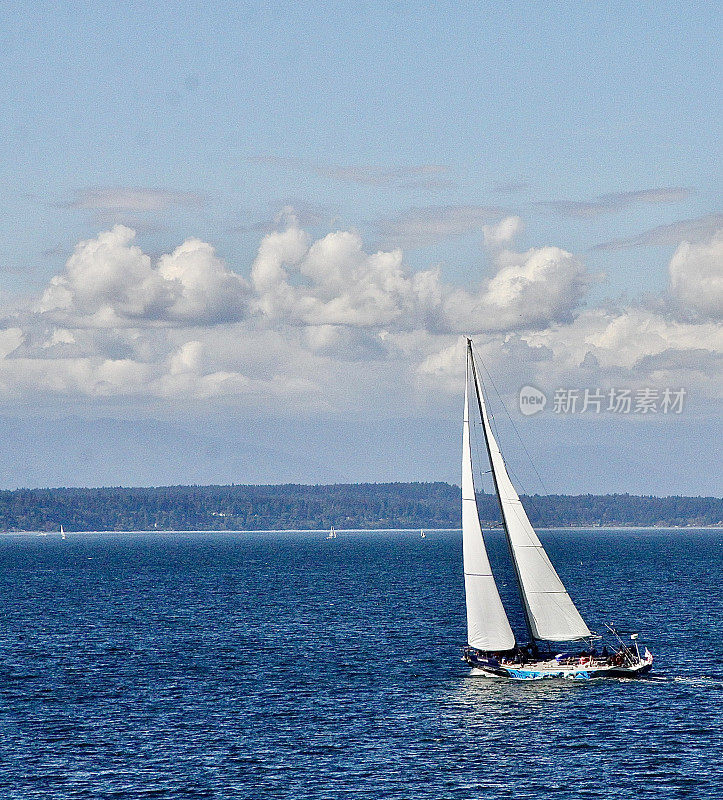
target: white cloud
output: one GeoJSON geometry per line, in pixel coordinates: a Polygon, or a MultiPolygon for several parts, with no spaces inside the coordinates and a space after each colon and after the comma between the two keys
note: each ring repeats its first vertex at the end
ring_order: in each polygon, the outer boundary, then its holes
{"type": "Polygon", "coordinates": [[[719,320],[723,319],[723,227],[707,241],[697,243],[683,242],[679,245],[670,262],[669,267],[672,294],[682,306],[705,317],[719,320]]]}
{"type": "Polygon", "coordinates": [[[517,234],[522,230],[523,224],[520,216],[507,216],[495,224],[483,226],[484,243],[487,247],[494,248],[511,243],[517,234]]]}
{"type": "MultiPolygon", "coordinates": [[[[496,254],[497,273],[473,291],[453,287],[444,283],[439,269],[413,272],[405,265],[401,249],[365,253],[359,234],[346,231],[331,233],[310,245],[307,237],[292,224],[286,231],[265,236],[252,270],[252,282],[257,294],[256,304],[265,315],[273,319],[314,326],[341,325],[363,328],[385,326],[400,330],[423,328],[440,331],[473,332],[535,327],[559,320],[569,319],[579,304],[591,279],[581,262],[559,248],[539,248],[520,253],[504,250],[496,254]]],[[[520,226],[517,218],[509,218],[496,235],[507,238],[520,226]]]]}
{"type": "Polygon", "coordinates": [[[248,283],[229,269],[216,255],[212,246],[197,239],[189,239],[170,254],[164,255],[158,260],[157,273],[168,286],[178,286],[173,303],[168,310],[168,316],[174,320],[198,323],[211,323],[237,320],[245,314],[249,293],[248,283]]]}
{"type": "Polygon", "coordinates": [[[54,277],[40,299],[37,310],[59,318],[83,320],[83,324],[110,327],[130,322],[157,321],[198,324],[235,320],[245,313],[249,290],[246,281],[228,269],[216,255],[211,246],[196,239],[189,239],[171,254],[162,256],[154,267],[149,256],[133,243],[135,232],[121,225],[117,225],[93,239],[80,242],[67,262],[64,273],[54,277]]]}
{"type": "Polygon", "coordinates": [[[654,379],[662,364],[663,355],[668,367],[676,363],[685,374],[682,378],[690,389],[691,372],[698,372],[697,382],[714,392],[720,377],[711,367],[715,362],[702,355],[714,356],[723,352],[723,328],[713,323],[687,323],[679,322],[647,309],[630,307],[616,311],[593,309],[583,312],[569,326],[551,326],[548,330],[521,335],[530,345],[547,347],[553,354],[552,362],[539,377],[548,385],[550,381],[569,382],[583,378],[588,386],[592,380],[602,385],[639,383],[654,379]],[[593,368],[593,373],[580,371],[583,365],[593,368]]]}
{"type": "Polygon", "coordinates": [[[106,360],[95,358],[7,358],[0,360],[0,396],[15,398],[30,396],[38,397],[44,394],[95,397],[141,394],[146,394],[154,370],[153,366],[126,359],[118,360],[106,360]]]}
{"type": "Polygon", "coordinates": [[[76,343],[76,336],[71,331],[61,328],[55,328],[52,332],[50,338],[41,345],[45,348],[49,348],[66,345],[72,345],[76,343]]]}
{"type": "Polygon", "coordinates": [[[274,232],[265,236],[260,244],[259,251],[251,269],[251,282],[257,295],[256,304],[263,313],[270,316],[285,312],[288,307],[294,303],[295,293],[288,281],[288,268],[297,264],[306,253],[309,245],[309,237],[292,221],[284,232],[274,232]]]}
{"type": "Polygon", "coordinates": [[[98,235],[95,239],[80,242],[67,262],[64,274],[55,276],[41,298],[39,306],[40,311],[60,311],[87,316],[100,312],[113,310],[119,317],[138,317],[149,316],[155,308],[161,309],[172,302],[161,279],[152,268],[150,258],[138,247],[132,244],[135,232],[120,225],[98,235]]]}
{"type": "Polygon", "coordinates": [[[438,273],[429,271],[411,274],[404,265],[401,249],[368,254],[363,251],[361,238],[357,233],[342,231],[331,233],[310,245],[308,237],[292,223],[286,231],[265,236],[252,269],[252,282],[257,294],[256,305],[268,318],[313,326],[342,325],[359,327],[385,325],[395,323],[408,327],[412,321],[425,314],[430,304],[434,304],[438,273]],[[290,273],[295,273],[296,280],[291,280],[290,273]]]}
{"type": "Polygon", "coordinates": [[[517,252],[506,246],[522,223],[508,216],[486,232],[491,248],[491,273],[475,285],[459,286],[445,282],[441,269],[411,270],[399,248],[367,253],[359,233],[341,230],[313,241],[289,215],[285,229],[263,236],[248,281],[229,269],[208,244],[192,238],[154,261],[135,244],[132,230],[118,226],[78,245],[60,275],[52,279],[33,313],[17,312],[0,332],[0,395],[9,398],[61,395],[65,398],[135,397],[162,404],[189,401],[243,402],[247,408],[293,413],[346,408],[359,403],[378,409],[403,397],[420,404],[458,389],[463,375],[457,337],[462,333],[473,333],[486,364],[504,390],[513,391],[523,380],[534,385],[604,385],[613,381],[664,380],[714,395],[722,348],[721,327],[713,322],[713,298],[720,262],[720,238],[680,248],[671,261],[671,291],[676,307],[660,298],[648,308],[631,305],[615,310],[582,307],[587,288],[594,278],[575,255],[550,245],[517,252]]]}
{"type": "Polygon", "coordinates": [[[173,375],[199,371],[203,352],[203,346],[201,342],[196,340],[186,342],[173,353],[169,359],[169,372],[173,375]]]}
{"type": "Polygon", "coordinates": [[[445,316],[451,329],[470,333],[543,327],[559,321],[569,322],[585,294],[587,288],[593,278],[586,271],[583,264],[570,253],[555,247],[531,248],[523,254],[505,250],[497,255],[498,272],[476,293],[461,289],[451,292],[445,303],[445,316]]]}

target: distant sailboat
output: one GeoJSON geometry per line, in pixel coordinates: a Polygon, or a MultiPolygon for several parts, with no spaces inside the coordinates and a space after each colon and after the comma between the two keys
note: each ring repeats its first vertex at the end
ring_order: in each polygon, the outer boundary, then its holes
{"type": "Polygon", "coordinates": [[[422,539],[426,538],[426,534],[424,530],[421,530],[420,534],[420,538],[422,538],[422,539]]]}
{"type": "Polygon", "coordinates": [[[61,539],[66,540],[66,533],[65,533],[63,525],[61,523],[60,528],[61,539]]]}
{"type": "Polygon", "coordinates": [[[326,538],[329,540],[331,539],[335,539],[337,538],[337,534],[333,526],[332,526],[326,538]]]}
{"type": "Polygon", "coordinates": [[[531,525],[517,493],[510,479],[501,453],[491,428],[474,358],[471,339],[467,339],[467,358],[463,426],[462,467],[462,513],[463,551],[468,638],[463,657],[473,669],[473,674],[518,679],[534,679],[562,677],[583,679],[610,675],[631,676],[650,671],[653,659],[648,650],[641,656],[637,643],[629,647],[609,628],[617,641],[612,654],[605,649],[598,654],[593,641],[600,638],[591,632],[574,604],[531,525]],[[499,594],[490,565],[480,525],[474,485],[470,436],[470,394],[474,400],[480,416],[490,468],[501,513],[503,526],[519,587],[529,644],[521,648],[517,643],[499,594]],[[585,646],[575,652],[552,654],[550,642],[580,642],[585,646]]]}

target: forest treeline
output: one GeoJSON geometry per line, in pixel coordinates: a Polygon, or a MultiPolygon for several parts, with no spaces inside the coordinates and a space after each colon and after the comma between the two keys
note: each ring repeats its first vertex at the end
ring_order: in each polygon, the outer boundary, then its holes
{"type": "MultiPolygon", "coordinates": [[[[261,530],[347,528],[456,528],[460,526],[460,488],[444,482],[428,483],[391,483],[383,484],[182,486],[147,488],[67,488],[0,491],[0,531],[57,531],[62,524],[67,531],[156,530],[261,530]]],[[[723,498],[639,496],[616,494],[612,495],[535,495],[521,498],[535,526],[702,526],[723,524],[723,498]]],[[[480,518],[485,526],[498,526],[500,517],[495,495],[479,494],[480,518]]]]}

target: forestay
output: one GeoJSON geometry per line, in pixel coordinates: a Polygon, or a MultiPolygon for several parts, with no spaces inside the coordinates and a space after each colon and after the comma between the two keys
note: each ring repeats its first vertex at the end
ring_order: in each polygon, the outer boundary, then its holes
{"type": "Polygon", "coordinates": [[[468,634],[468,643],[473,647],[486,651],[508,650],[514,647],[515,639],[495,583],[482,535],[474,487],[470,438],[469,411],[469,362],[465,387],[462,470],[462,519],[464,568],[468,634]]]}
{"type": "MultiPolygon", "coordinates": [[[[477,372],[473,364],[472,369],[492,468],[509,543],[521,590],[530,632],[536,640],[569,641],[591,636],[590,632],[555,570],[530,523],[519,497],[510,479],[501,453],[492,431],[477,372]]],[[[473,358],[469,348],[469,359],[473,358]]]]}

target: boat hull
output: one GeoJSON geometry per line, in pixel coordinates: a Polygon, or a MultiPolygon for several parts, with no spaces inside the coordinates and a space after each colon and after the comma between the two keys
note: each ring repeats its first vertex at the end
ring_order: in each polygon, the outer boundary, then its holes
{"type": "Polygon", "coordinates": [[[618,666],[601,664],[565,666],[551,665],[539,665],[531,664],[524,666],[510,665],[488,666],[474,665],[471,672],[471,676],[525,681],[551,679],[588,680],[596,678],[634,678],[649,672],[652,667],[652,660],[642,660],[638,663],[628,666],[618,666]]]}

